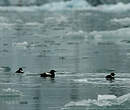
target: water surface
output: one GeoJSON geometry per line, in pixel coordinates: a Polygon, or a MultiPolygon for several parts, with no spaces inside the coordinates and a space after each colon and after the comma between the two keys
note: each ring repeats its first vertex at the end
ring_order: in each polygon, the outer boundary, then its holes
{"type": "MultiPolygon", "coordinates": [[[[110,10],[101,11],[100,7],[92,7],[87,10],[83,9],[79,10],[75,9],[77,5],[65,10],[48,11],[40,8],[31,8],[23,7],[21,12],[19,7],[3,7],[3,10],[0,10],[0,89],[0,104],[2,109],[7,110],[77,110],[102,109],[106,110],[119,109],[125,110],[130,108],[129,104],[130,96],[130,86],[129,88],[130,80],[130,65],[129,61],[130,57],[130,37],[129,39],[130,31],[130,20],[129,7],[123,12],[117,9],[115,13],[110,10]],[[39,73],[49,71],[52,69],[57,70],[55,79],[45,78],[47,79],[40,78],[39,73]],[[111,72],[116,72],[116,80],[111,82],[104,79],[105,75],[111,72]],[[21,75],[14,73],[20,66],[24,69],[25,73],[21,75]]],[[[114,8],[118,5],[112,5],[114,8]]]]}

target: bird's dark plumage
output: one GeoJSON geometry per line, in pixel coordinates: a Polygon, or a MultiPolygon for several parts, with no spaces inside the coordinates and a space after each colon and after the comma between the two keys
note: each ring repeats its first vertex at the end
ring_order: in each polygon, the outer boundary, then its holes
{"type": "Polygon", "coordinates": [[[18,73],[24,73],[22,68],[20,68],[15,72],[18,73]]]}
{"type": "Polygon", "coordinates": [[[115,77],[115,73],[111,73],[111,74],[106,76],[105,78],[108,80],[114,80],[115,79],[114,75],[115,77]]]}
{"type": "Polygon", "coordinates": [[[41,73],[40,76],[41,77],[48,77],[55,78],[55,73],[56,71],[55,70],[51,70],[50,72],[41,73]]]}

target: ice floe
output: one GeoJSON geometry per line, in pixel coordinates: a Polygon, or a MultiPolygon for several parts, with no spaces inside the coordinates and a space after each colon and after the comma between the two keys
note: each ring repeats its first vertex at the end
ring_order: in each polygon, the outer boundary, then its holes
{"type": "Polygon", "coordinates": [[[98,94],[97,99],[91,99],[78,101],[76,102],[72,101],[64,105],[64,107],[68,107],[79,106],[87,106],[85,107],[90,106],[94,106],[92,105],[101,106],[108,106],[117,105],[121,105],[122,103],[126,103],[125,102],[130,100],[130,93],[124,95],[123,96],[117,97],[114,95],[107,95],[109,94],[103,95],[99,95],[98,94]]]}
{"type": "Polygon", "coordinates": [[[15,97],[22,96],[24,94],[20,91],[15,89],[9,88],[5,89],[1,89],[3,90],[0,92],[0,97],[15,97]]]}

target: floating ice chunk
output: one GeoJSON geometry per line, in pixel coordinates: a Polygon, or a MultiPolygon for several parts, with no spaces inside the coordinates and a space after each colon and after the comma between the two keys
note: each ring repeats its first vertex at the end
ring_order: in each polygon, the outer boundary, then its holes
{"type": "Polygon", "coordinates": [[[70,0],[72,1],[62,2],[64,1],[58,2],[53,2],[43,5],[42,8],[43,9],[52,11],[57,10],[61,10],[74,9],[86,9],[88,7],[92,7],[84,0],[70,0]]]}
{"type": "Polygon", "coordinates": [[[72,101],[64,105],[64,107],[80,106],[88,106],[86,107],[95,105],[98,106],[106,106],[119,105],[123,103],[125,103],[125,102],[130,100],[130,93],[128,94],[126,94],[122,96],[118,97],[117,97],[114,95],[98,95],[97,100],[95,99],[91,99],[78,101],[76,102],[72,101]]]}
{"type": "Polygon", "coordinates": [[[72,101],[64,105],[65,107],[78,106],[89,106],[93,103],[96,103],[96,100],[93,100],[89,99],[87,100],[83,100],[76,102],[72,101]]]}
{"type": "Polygon", "coordinates": [[[19,6],[17,5],[20,5],[20,3],[23,5],[21,6],[26,5],[32,5],[36,4],[36,0],[27,0],[29,1],[25,0],[22,0],[22,3],[18,1],[19,0],[9,0],[9,2],[11,6],[15,5],[19,6]]]}
{"type": "Polygon", "coordinates": [[[25,46],[29,44],[25,41],[24,42],[18,43],[15,44],[18,46],[25,46]]]}
{"type": "Polygon", "coordinates": [[[114,95],[98,95],[97,101],[98,99],[98,101],[105,100],[112,100],[118,98],[114,95]]]}
{"type": "MultiPolygon", "coordinates": [[[[7,11],[5,10],[10,11],[21,11],[19,12],[29,11],[33,12],[34,11],[45,10],[54,11],[69,10],[73,9],[74,10],[93,10],[107,12],[123,12],[129,10],[130,10],[130,3],[125,4],[125,3],[118,2],[117,4],[113,4],[109,5],[111,4],[107,5],[109,4],[100,5],[96,7],[92,6],[85,0],[72,0],[68,1],[65,2],[63,1],[57,2],[53,2],[55,1],[47,3],[40,6],[21,6],[23,7],[13,6],[9,7],[7,6],[3,7],[2,5],[0,8],[0,10],[7,11]]],[[[25,4],[28,5],[26,4],[30,5],[28,4],[32,5],[30,4],[36,4],[36,0],[30,0],[32,1],[28,0],[28,1],[26,0],[25,4]]],[[[15,0],[15,2],[11,2],[14,4],[12,5],[16,5],[20,2],[17,0],[15,0]]],[[[11,0],[13,1],[14,1],[14,0],[11,0]]]]}
{"type": "Polygon", "coordinates": [[[26,24],[26,25],[35,26],[43,25],[41,23],[37,22],[29,22],[27,23],[26,24]]]}
{"type": "Polygon", "coordinates": [[[81,79],[76,79],[73,81],[77,82],[82,83],[87,83],[89,81],[85,78],[81,79]]]}
{"type": "Polygon", "coordinates": [[[130,100],[130,93],[126,94],[117,98],[118,105],[119,104],[124,103],[125,102],[129,100],[130,100]]]}
{"type": "Polygon", "coordinates": [[[117,100],[116,102],[117,98],[115,95],[98,95],[96,105],[101,106],[110,106],[116,104],[117,100]]]}
{"type": "Polygon", "coordinates": [[[119,2],[120,3],[108,5],[106,4],[98,6],[94,8],[92,8],[90,9],[97,10],[105,12],[123,12],[129,10],[130,10],[130,3],[126,4],[119,2]]]}
{"type": "Polygon", "coordinates": [[[13,43],[13,47],[14,46],[18,48],[22,48],[26,49],[27,45],[28,47],[28,42],[24,41],[25,42],[21,42],[13,43]]]}
{"type": "Polygon", "coordinates": [[[130,28],[125,28],[116,30],[108,31],[99,31],[101,32],[96,31],[90,32],[89,35],[90,39],[92,37],[94,39],[99,39],[99,41],[96,42],[98,42],[101,40],[100,39],[104,41],[102,42],[106,42],[118,44],[122,42],[126,42],[129,43],[130,37],[129,38],[130,34],[130,28]],[[98,37],[96,36],[99,35],[98,37]],[[102,36],[104,37],[99,37],[102,36]],[[114,41],[116,42],[113,42],[114,41]]]}
{"type": "Polygon", "coordinates": [[[124,26],[130,26],[130,18],[126,17],[126,18],[117,19],[117,18],[112,19],[111,22],[117,23],[124,26]]]}
{"type": "Polygon", "coordinates": [[[45,22],[48,23],[52,22],[53,24],[55,22],[60,23],[64,23],[68,22],[68,18],[66,16],[58,15],[57,16],[51,17],[49,17],[45,18],[45,22]]]}
{"type": "Polygon", "coordinates": [[[66,34],[66,36],[64,36],[64,39],[71,41],[72,40],[75,42],[79,41],[83,41],[85,38],[85,34],[87,34],[83,31],[81,30],[77,32],[73,31],[75,32],[71,31],[66,34]]]}
{"type": "Polygon", "coordinates": [[[9,88],[5,89],[1,89],[3,90],[0,92],[0,97],[13,97],[22,96],[23,94],[21,91],[9,88]]]}

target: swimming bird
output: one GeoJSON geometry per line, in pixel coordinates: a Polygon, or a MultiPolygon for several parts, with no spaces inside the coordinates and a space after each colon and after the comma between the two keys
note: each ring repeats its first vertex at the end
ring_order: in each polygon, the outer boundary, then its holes
{"type": "Polygon", "coordinates": [[[23,69],[21,68],[20,68],[14,73],[24,73],[23,69]]]}
{"type": "Polygon", "coordinates": [[[115,79],[114,75],[115,77],[115,73],[111,73],[111,74],[106,76],[106,78],[105,76],[106,80],[114,80],[115,79]]]}
{"type": "Polygon", "coordinates": [[[55,72],[57,71],[53,70],[50,70],[50,72],[41,73],[40,76],[41,77],[49,77],[54,78],[55,76],[55,72]]]}

